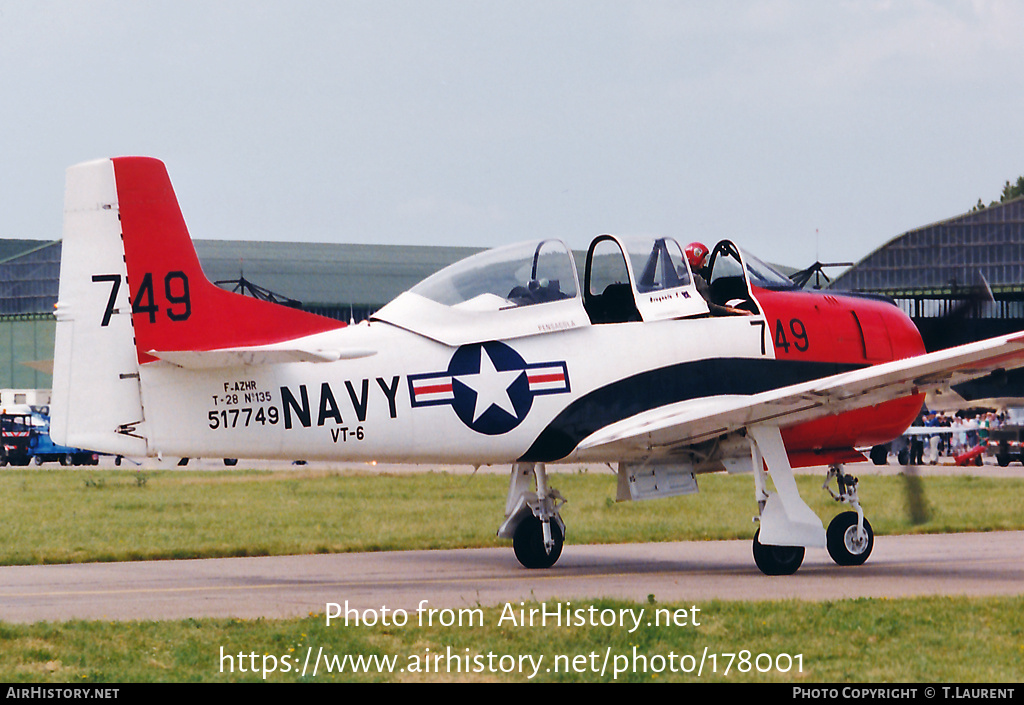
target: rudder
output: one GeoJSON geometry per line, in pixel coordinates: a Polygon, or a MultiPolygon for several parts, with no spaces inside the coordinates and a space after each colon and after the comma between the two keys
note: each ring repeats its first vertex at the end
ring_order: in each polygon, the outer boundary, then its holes
{"type": "Polygon", "coordinates": [[[76,165],[67,169],[59,292],[57,302],[51,426],[51,437],[59,444],[122,455],[147,455],[147,443],[137,430],[143,418],[138,364],[134,346],[130,304],[113,166],[109,159],[76,165]]]}

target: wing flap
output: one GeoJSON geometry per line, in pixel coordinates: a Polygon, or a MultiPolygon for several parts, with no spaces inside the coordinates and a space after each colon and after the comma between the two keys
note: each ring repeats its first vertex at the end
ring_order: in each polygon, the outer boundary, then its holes
{"type": "Polygon", "coordinates": [[[936,391],[957,383],[987,375],[997,370],[1024,366],[1024,333],[1016,333],[928,354],[880,364],[754,395],[723,396],[670,404],[606,426],[583,440],[579,446],[580,450],[617,447],[625,451],[653,451],[696,443],[758,424],[768,424],[785,427],[822,417],[870,406],[893,399],[936,391]]]}

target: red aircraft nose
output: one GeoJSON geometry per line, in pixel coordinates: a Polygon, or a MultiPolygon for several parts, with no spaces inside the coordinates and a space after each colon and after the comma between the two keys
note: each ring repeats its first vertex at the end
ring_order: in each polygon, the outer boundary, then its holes
{"type": "MultiPolygon", "coordinates": [[[[925,349],[920,333],[907,315],[887,301],[806,291],[755,290],[755,295],[763,309],[777,359],[806,368],[807,379],[921,354],[925,349]]],[[[901,434],[913,422],[923,403],[923,395],[914,395],[872,407],[829,417],[783,429],[783,436],[794,466],[818,464],[848,460],[851,449],[888,442],[901,434]]]]}

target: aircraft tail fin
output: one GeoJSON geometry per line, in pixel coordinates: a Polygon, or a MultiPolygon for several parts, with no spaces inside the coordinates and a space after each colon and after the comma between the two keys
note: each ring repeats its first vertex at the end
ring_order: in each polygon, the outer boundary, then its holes
{"type": "Polygon", "coordinates": [[[203,273],[164,165],[156,159],[124,156],[113,160],[137,347],[140,363],[150,362],[152,350],[201,351],[273,344],[341,327],[343,323],[291,308],[220,289],[207,279],[203,273]]]}
{"type": "Polygon", "coordinates": [[[270,345],[342,327],[342,322],[219,289],[204,276],[163,162],[145,157],[122,157],[79,164],[67,170],[64,223],[54,365],[51,436],[65,445],[125,455],[147,455],[140,373],[141,367],[156,360],[154,351],[207,351],[270,345]]]}

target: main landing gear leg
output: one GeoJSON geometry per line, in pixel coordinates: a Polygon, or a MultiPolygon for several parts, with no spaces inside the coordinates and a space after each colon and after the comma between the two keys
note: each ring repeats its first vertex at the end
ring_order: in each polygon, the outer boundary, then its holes
{"type": "Polygon", "coordinates": [[[558,511],[565,500],[556,490],[548,488],[546,470],[544,463],[518,463],[513,465],[505,512],[505,520],[498,531],[499,538],[512,538],[515,555],[525,568],[549,568],[558,560],[564,543],[565,526],[558,511]]]}
{"type": "Polygon", "coordinates": [[[841,513],[832,520],[827,531],[827,550],[836,564],[844,566],[861,565],[868,559],[873,547],[873,531],[860,506],[857,490],[858,479],[846,473],[842,465],[833,465],[829,469],[823,488],[838,502],[850,505],[853,510],[841,513]],[[832,478],[836,479],[838,492],[833,492],[829,486],[832,478]]]}
{"type": "Polygon", "coordinates": [[[767,575],[787,575],[795,573],[802,563],[806,547],[826,547],[825,530],[820,520],[801,498],[793,474],[779,428],[771,426],[754,426],[749,429],[755,484],[755,493],[760,514],[755,520],[761,524],[754,537],[753,552],[755,562],[760,570],[767,575]],[[769,473],[776,492],[768,491],[769,473]]]}

